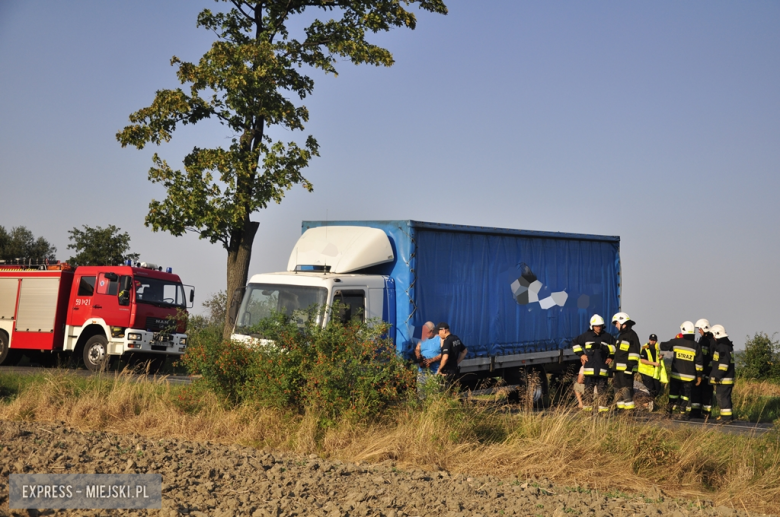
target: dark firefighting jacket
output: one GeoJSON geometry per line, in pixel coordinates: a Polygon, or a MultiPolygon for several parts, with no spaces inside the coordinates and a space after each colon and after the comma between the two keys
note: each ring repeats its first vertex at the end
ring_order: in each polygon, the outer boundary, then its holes
{"type": "Polygon", "coordinates": [[[638,371],[638,367],[640,356],[641,344],[637,335],[630,326],[620,332],[615,343],[616,349],[614,359],[615,369],[616,373],[621,372],[625,374],[632,373],[638,371]]]}
{"type": "Polygon", "coordinates": [[[673,351],[674,355],[671,369],[670,378],[685,382],[695,381],[697,377],[701,377],[701,372],[697,370],[697,365],[702,366],[701,351],[692,334],[688,334],[681,338],[676,338],[666,342],[662,342],[660,346],[662,351],[673,351]]]}
{"type": "Polygon", "coordinates": [[[717,340],[712,355],[712,368],[710,374],[710,382],[713,384],[734,384],[735,370],[733,348],[733,343],[726,337],[717,340]]]}
{"type": "Polygon", "coordinates": [[[716,340],[711,332],[706,332],[699,340],[698,344],[701,351],[701,369],[699,369],[699,364],[697,364],[697,371],[699,371],[702,378],[707,379],[710,373],[712,367],[711,364],[711,357],[716,345],[716,340]]]}
{"type": "Polygon", "coordinates": [[[574,353],[579,356],[586,355],[588,360],[584,365],[584,375],[589,376],[604,377],[608,377],[609,373],[609,369],[606,360],[613,357],[615,352],[615,338],[607,332],[603,330],[598,336],[593,330],[589,330],[576,338],[572,341],[574,353]]]}

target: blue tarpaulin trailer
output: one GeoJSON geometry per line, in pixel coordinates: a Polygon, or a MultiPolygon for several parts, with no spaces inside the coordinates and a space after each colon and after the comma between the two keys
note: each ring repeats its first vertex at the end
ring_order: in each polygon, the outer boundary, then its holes
{"type": "MultiPolygon", "coordinates": [[[[290,256],[286,271],[253,275],[240,297],[241,305],[231,308],[230,317],[235,323],[234,339],[252,339],[247,333],[273,309],[304,322],[307,307],[340,305],[338,318],[380,318],[392,325],[391,335],[399,354],[411,359],[425,321],[446,322],[468,347],[468,354],[459,366],[469,383],[502,376],[510,384],[520,383],[532,371],[546,383],[546,373],[555,374],[574,369],[579,363],[570,348],[572,340],[588,328],[591,315],[599,314],[607,320],[620,309],[620,280],[619,237],[478,227],[403,220],[387,221],[304,221],[303,231],[290,256]]],[[[324,325],[333,315],[326,310],[317,321],[324,325]]]]}
{"type": "Polygon", "coordinates": [[[569,351],[571,340],[586,330],[593,313],[602,315],[608,321],[620,308],[620,278],[619,237],[442,224],[407,220],[393,221],[304,221],[302,230],[326,226],[363,226],[382,230],[389,237],[395,256],[393,261],[373,266],[358,273],[385,275],[394,281],[395,289],[395,342],[399,353],[409,357],[425,321],[446,321],[467,346],[470,353],[460,367],[462,371],[494,370],[511,366],[569,361],[573,358],[569,351]]]}

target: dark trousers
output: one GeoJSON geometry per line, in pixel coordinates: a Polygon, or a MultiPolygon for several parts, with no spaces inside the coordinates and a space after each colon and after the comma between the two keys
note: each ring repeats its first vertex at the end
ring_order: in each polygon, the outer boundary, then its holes
{"type": "Polygon", "coordinates": [[[732,408],[732,396],[733,384],[717,384],[715,387],[715,393],[720,411],[720,419],[724,421],[731,421],[733,417],[732,408]]]}
{"type": "Polygon", "coordinates": [[[653,398],[657,397],[661,391],[662,387],[660,380],[648,375],[641,374],[643,384],[644,384],[653,398]]]}
{"type": "Polygon", "coordinates": [[[594,401],[597,408],[598,412],[604,412],[608,410],[606,403],[607,399],[607,378],[599,376],[586,376],[585,379],[583,398],[583,411],[592,411],[593,409],[594,401]]]}
{"type": "Polygon", "coordinates": [[[615,398],[618,409],[633,410],[635,406],[633,399],[634,392],[633,383],[633,373],[629,372],[615,371],[613,379],[613,385],[615,389],[615,398]]]}
{"type": "Polygon", "coordinates": [[[699,387],[701,391],[701,408],[703,416],[709,416],[711,412],[712,405],[714,393],[714,387],[709,383],[709,379],[703,377],[701,385],[699,387]]]}
{"type": "Polygon", "coordinates": [[[700,417],[702,409],[702,398],[704,390],[707,388],[703,381],[697,387],[694,380],[692,383],[690,404],[689,404],[691,415],[695,417],[700,417]]]}
{"type": "Polygon", "coordinates": [[[680,411],[688,415],[691,409],[689,404],[691,399],[692,389],[694,382],[690,381],[683,381],[672,378],[669,383],[670,388],[669,395],[669,403],[667,408],[667,412],[671,413],[675,411],[680,411]]]}

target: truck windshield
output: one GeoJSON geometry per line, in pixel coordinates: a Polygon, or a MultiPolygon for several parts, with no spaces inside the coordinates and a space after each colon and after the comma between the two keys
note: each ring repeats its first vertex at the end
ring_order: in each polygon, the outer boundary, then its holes
{"type": "MultiPolygon", "coordinates": [[[[249,284],[238,313],[237,322],[237,333],[243,333],[274,313],[282,313],[293,318],[301,326],[309,319],[309,309],[317,307],[324,307],[327,301],[327,289],[320,287],[268,284],[249,284]]],[[[321,316],[317,315],[316,325],[320,323],[321,316]]]]}
{"type": "Polygon", "coordinates": [[[134,281],[135,285],[135,298],[137,303],[145,303],[157,305],[166,305],[186,308],[187,304],[184,291],[182,284],[174,282],[144,277],[135,277],[134,281]]]}

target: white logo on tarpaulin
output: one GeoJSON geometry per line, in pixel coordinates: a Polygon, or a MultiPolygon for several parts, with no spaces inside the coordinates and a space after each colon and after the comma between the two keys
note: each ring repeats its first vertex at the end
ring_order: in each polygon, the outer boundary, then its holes
{"type": "Polygon", "coordinates": [[[162,474],[9,474],[9,509],[162,509],[162,474]]]}
{"type": "Polygon", "coordinates": [[[527,305],[538,302],[540,307],[545,310],[549,309],[555,306],[563,307],[568,299],[568,295],[565,291],[553,292],[549,296],[539,299],[539,294],[544,286],[526,263],[521,263],[520,265],[522,272],[521,276],[511,283],[512,294],[519,305],[527,305]]]}

